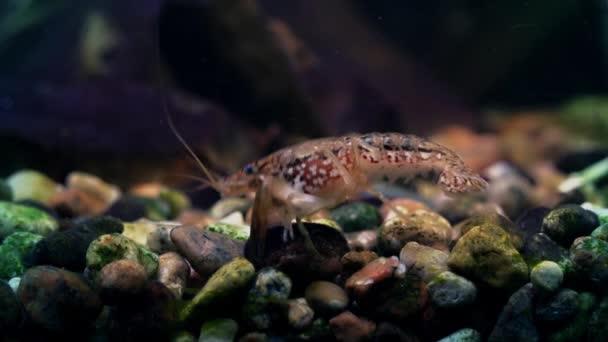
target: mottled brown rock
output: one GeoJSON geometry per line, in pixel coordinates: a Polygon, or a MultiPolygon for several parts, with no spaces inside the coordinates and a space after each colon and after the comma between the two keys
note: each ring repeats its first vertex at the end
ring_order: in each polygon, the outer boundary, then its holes
{"type": "Polygon", "coordinates": [[[406,243],[412,241],[435,248],[448,251],[448,247],[453,237],[456,232],[445,218],[433,212],[424,210],[417,210],[406,214],[397,215],[384,222],[379,234],[379,247],[384,255],[388,256],[393,255],[397,255],[406,243]]]}
{"type": "Polygon", "coordinates": [[[348,294],[339,286],[331,282],[325,281],[315,281],[308,285],[305,291],[305,296],[307,302],[317,314],[324,315],[330,315],[338,313],[345,309],[349,302],[348,294]]]}
{"type": "Polygon", "coordinates": [[[361,269],[366,265],[379,257],[375,252],[369,251],[352,251],[345,254],[340,261],[342,265],[342,272],[340,275],[340,279],[346,280],[353,274],[361,269]]]}
{"type": "Polygon", "coordinates": [[[373,334],[376,328],[376,324],[372,321],[367,320],[356,316],[349,311],[346,311],[336,316],[329,321],[330,327],[334,335],[338,341],[351,342],[370,341],[373,334]]]}
{"type": "Polygon", "coordinates": [[[188,281],[190,271],[190,267],[184,258],[174,252],[169,252],[161,255],[159,259],[158,280],[162,283],[174,294],[177,299],[180,299],[183,293],[183,289],[188,281]]]}
{"type": "Polygon", "coordinates": [[[105,303],[117,303],[124,299],[137,294],[141,291],[145,284],[147,279],[145,268],[137,262],[132,260],[122,259],[108,264],[103,267],[97,277],[97,282],[101,297],[105,303]]]}
{"type": "Polygon", "coordinates": [[[192,267],[202,276],[209,276],[222,266],[238,256],[242,256],[244,243],[221,234],[205,231],[195,227],[186,226],[172,229],[171,238],[179,253],[187,259],[192,267]]]}
{"type": "Polygon", "coordinates": [[[75,273],[51,266],[38,266],[28,270],[23,276],[17,292],[19,298],[33,322],[44,328],[55,331],[85,326],[92,323],[99,313],[102,307],[102,303],[99,297],[84,280],[80,275],[75,273]]]}
{"type": "Polygon", "coordinates": [[[446,252],[422,245],[416,242],[408,242],[403,248],[400,253],[400,261],[405,264],[408,272],[416,274],[424,281],[427,282],[437,275],[448,270],[447,263],[449,254],[446,252]]]}

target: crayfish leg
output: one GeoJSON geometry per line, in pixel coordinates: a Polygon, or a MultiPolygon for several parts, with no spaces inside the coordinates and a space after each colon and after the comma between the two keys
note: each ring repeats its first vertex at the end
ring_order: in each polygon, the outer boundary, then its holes
{"type": "MultiPolygon", "coordinates": [[[[291,217],[295,217],[297,227],[299,232],[302,236],[304,240],[305,245],[308,251],[316,258],[321,258],[321,255],[316,248],[312,240],[308,231],[302,222],[300,218],[294,215],[294,211],[291,205],[290,200],[297,194],[293,193],[289,195],[285,204],[288,214],[289,220],[289,228],[285,227],[285,231],[289,230],[289,231],[293,240],[293,230],[291,222],[291,217]]],[[[284,239],[286,236],[284,234],[284,239]]]]}
{"type": "Polygon", "coordinates": [[[268,230],[270,225],[269,218],[273,205],[272,195],[268,186],[262,182],[262,185],[257,189],[255,199],[253,203],[251,223],[250,236],[246,244],[245,249],[246,255],[257,265],[262,265],[265,254],[265,246],[268,230]]]}

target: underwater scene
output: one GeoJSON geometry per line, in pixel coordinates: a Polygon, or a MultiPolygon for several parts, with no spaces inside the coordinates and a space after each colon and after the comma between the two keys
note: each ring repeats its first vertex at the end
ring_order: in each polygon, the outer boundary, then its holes
{"type": "Polygon", "coordinates": [[[0,0],[0,341],[242,341],[381,341],[425,342],[608,341],[608,2],[601,0],[495,0],[491,1],[385,0],[0,0]]]}

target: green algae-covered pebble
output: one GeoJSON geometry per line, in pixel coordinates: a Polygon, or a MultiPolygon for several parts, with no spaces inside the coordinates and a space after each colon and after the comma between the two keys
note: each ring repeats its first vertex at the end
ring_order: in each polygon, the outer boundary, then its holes
{"type": "Polygon", "coordinates": [[[591,234],[591,236],[605,241],[608,241],[608,223],[604,223],[593,231],[591,234]]]}
{"type": "Polygon", "coordinates": [[[571,321],[564,325],[560,326],[560,329],[553,332],[548,336],[547,341],[557,342],[580,341],[587,332],[587,328],[590,318],[592,309],[595,305],[596,301],[596,296],[589,292],[585,292],[578,295],[578,308],[577,313],[571,321]]]}
{"type": "Polygon", "coordinates": [[[567,248],[576,238],[589,235],[596,228],[600,225],[599,217],[593,212],[585,209],[577,205],[565,205],[558,208],[554,209],[545,216],[542,223],[541,232],[547,234],[551,239],[567,248]]]}
{"type": "Polygon", "coordinates": [[[354,203],[349,203],[332,210],[331,215],[332,219],[337,222],[340,227],[346,232],[350,232],[376,228],[381,224],[382,218],[378,208],[370,204],[362,202],[356,202],[354,203]]]}
{"type": "Polygon", "coordinates": [[[31,251],[34,247],[43,237],[40,235],[27,232],[16,232],[7,237],[0,246],[0,279],[8,279],[22,275],[25,271],[25,267],[23,261],[23,257],[31,251]]]}
{"type": "Polygon", "coordinates": [[[25,272],[25,268],[22,261],[21,257],[17,251],[12,248],[8,246],[0,245],[0,279],[8,280],[10,278],[19,276],[25,272]]]}
{"type": "Polygon", "coordinates": [[[255,275],[255,270],[253,265],[247,260],[241,257],[237,257],[217,270],[193,299],[182,309],[178,315],[178,320],[184,324],[188,324],[200,322],[204,319],[204,315],[212,314],[206,310],[212,305],[236,295],[246,287],[255,275]]]}
{"type": "Polygon", "coordinates": [[[32,207],[17,204],[9,202],[0,201],[0,239],[5,237],[14,232],[22,231],[29,232],[41,235],[46,235],[58,229],[58,223],[54,218],[43,211],[32,207]]]}
{"type": "Polygon", "coordinates": [[[228,223],[221,222],[217,222],[209,225],[205,228],[206,230],[224,235],[236,240],[241,240],[245,241],[249,238],[250,232],[249,228],[246,226],[237,225],[228,223]]]}
{"type": "Polygon", "coordinates": [[[588,328],[588,341],[601,341],[605,340],[608,333],[608,296],[605,296],[600,302],[598,306],[594,310],[591,315],[588,328]]]}
{"type": "Polygon", "coordinates": [[[89,246],[86,254],[87,268],[94,273],[101,270],[104,266],[114,261],[125,259],[132,260],[138,262],[144,266],[146,273],[149,277],[153,276],[156,272],[158,268],[158,256],[143,246],[138,244],[132,240],[118,233],[100,235],[89,246]]]}
{"type": "Polygon", "coordinates": [[[0,179],[0,201],[12,201],[13,197],[13,192],[11,188],[8,184],[8,183],[3,180],[0,179]]]}
{"type": "Polygon", "coordinates": [[[43,236],[41,235],[28,232],[16,232],[6,237],[2,244],[3,245],[11,247],[19,253],[19,255],[24,256],[30,252],[39,241],[43,239],[43,236]]]}
{"type": "Polygon", "coordinates": [[[212,342],[232,342],[234,339],[238,330],[238,326],[237,322],[231,319],[214,319],[206,322],[202,325],[200,334],[199,341],[212,342]]]}
{"type": "Polygon", "coordinates": [[[448,259],[448,264],[450,268],[471,278],[495,288],[511,290],[523,285],[528,280],[528,267],[522,257],[510,242],[510,236],[498,226],[486,225],[474,227],[460,238],[452,250],[448,259]]]}
{"type": "Polygon", "coordinates": [[[556,263],[552,261],[542,261],[532,268],[530,275],[531,281],[535,288],[548,292],[554,292],[561,286],[564,276],[562,268],[556,263]]]}
{"type": "Polygon", "coordinates": [[[586,276],[587,280],[591,281],[591,285],[602,288],[608,284],[608,242],[603,240],[592,237],[582,237],[575,240],[570,249],[570,258],[575,270],[586,276]]]}
{"type": "Polygon", "coordinates": [[[160,221],[169,219],[172,215],[172,211],[170,203],[160,198],[148,198],[142,197],[139,199],[143,202],[146,209],[146,217],[151,220],[160,221]]]}
{"type": "Polygon", "coordinates": [[[183,211],[191,207],[191,202],[187,195],[177,190],[168,188],[160,191],[159,198],[164,201],[169,205],[170,211],[170,218],[172,219],[176,217],[183,211]]]}
{"type": "Polygon", "coordinates": [[[441,308],[452,308],[461,307],[472,304],[474,302],[477,295],[477,290],[474,284],[465,278],[448,271],[440,273],[429,282],[428,287],[429,293],[434,304],[441,308]]]}
{"type": "Polygon", "coordinates": [[[33,170],[21,170],[16,172],[7,178],[6,181],[12,190],[14,200],[21,200],[30,199],[48,205],[51,198],[54,195],[61,189],[61,186],[53,180],[40,172],[33,170]]]}

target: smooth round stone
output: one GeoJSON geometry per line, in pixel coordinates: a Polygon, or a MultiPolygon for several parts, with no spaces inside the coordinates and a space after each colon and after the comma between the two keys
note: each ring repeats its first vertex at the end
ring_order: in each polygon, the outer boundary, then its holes
{"type": "Polygon", "coordinates": [[[171,230],[170,236],[180,255],[187,259],[190,264],[201,276],[205,277],[211,275],[222,266],[228,263],[235,258],[243,255],[243,248],[244,242],[233,239],[227,236],[190,226],[181,226],[171,230]]]}
{"type": "Polygon", "coordinates": [[[52,179],[38,171],[32,170],[20,170],[9,176],[6,181],[12,190],[13,198],[15,200],[33,200],[48,205],[53,195],[60,191],[62,187],[52,179]]]}
{"type": "Polygon", "coordinates": [[[428,285],[428,289],[433,303],[439,307],[444,308],[453,308],[460,307],[472,304],[475,300],[477,294],[477,290],[474,284],[470,281],[449,271],[446,271],[436,276],[428,285]]]}
{"type": "Polygon", "coordinates": [[[599,219],[596,214],[577,205],[566,205],[553,210],[544,218],[541,231],[563,246],[568,247],[578,237],[590,235],[594,229],[600,225],[599,219]]]}
{"type": "Polygon", "coordinates": [[[542,302],[536,304],[535,313],[538,320],[546,322],[564,322],[566,321],[575,315],[578,309],[578,292],[568,289],[561,289],[558,293],[542,302]]]}
{"type": "Polygon", "coordinates": [[[184,193],[175,189],[166,188],[161,190],[159,194],[159,198],[163,200],[169,204],[171,211],[170,218],[172,219],[179,216],[183,211],[188,209],[191,207],[191,203],[189,197],[184,193]]]}
{"type": "Polygon", "coordinates": [[[344,342],[355,341],[363,341],[370,340],[376,328],[376,324],[372,321],[358,317],[348,311],[346,311],[332,318],[329,322],[330,327],[338,341],[344,342]]]}
{"type": "Polygon", "coordinates": [[[91,215],[99,215],[109,208],[111,204],[120,198],[121,192],[117,186],[105,182],[97,176],[90,174],[75,171],[70,173],[66,179],[67,191],[53,199],[54,205],[57,206],[62,205],[76,215],[80,216],[91,215]]]}
{"type": "Polygon", "coordinates": [[[532,284],[537,288],[549,292],[553,292],[558,289],[561,285],[563,280],[564,275],[562,270],[560,266],[556,263],[552,261],[543,261],[533,267],[530,276],[532,284]]]}
{"type": "Polygon", "coordinates": [[[135,221],[142,218],[147,217],[148,208],[147,210],[146,202],[143,198],[130,195],[126,195],[121,197],[116,201],[106,210],[105,215],[115,217],[123,221],[128,222],[135,221]]]}
{"type": "Polygon", "coordinates": [[[102,304],[100,298],[89,286],[79,274],[50,266],[38,266],[28,270],[23,276],[18,289],[18,296],[29,316],[35,323],[44,328],[55,331],[62,331],[66,329],[73,329],[77,330],[87,326],[96,318],[102,308],[102,304]]]}
{"type": "Polygon", "coordinates": [[[116,303],[140,292],[144,286],[147,279],[145,268],[137,262],[132,260],[122,259],[108,264],[103,267],[99,273],[97,282],[100,289],[100,294],[103,300],[107,303],[116,303]]]}
{"type": "Polygon", "coordinates": [[[286,302],[291,291],[292,283],[288,276],[281,272],[273,268],[268,267],[259,271],[253,286],[250,290],[246,301],[243,307],[243,315],[247,323],[257,329],[262,330],[269,329],[275,320],[273,314],[277,311],[272,309],[272,305],[276,305],[286,302]]]}
{"type": "Polygon", "coordinates": [[[320,314],[330,314],[337,313],[343,310],[347,307],[349,300],[345,291],[339,286],[333,283],[326,281],[315,281],[308,285],[305,291],[305,296],[306,300],[313,309],[316,312],[320,314]]]}
{"type": "Polygon", "coordinates": [[[457,331],[448,336],[447,336],[436,342],[481,342],[481,334],[475,330],[470,328],[466,328],[457,331]]]}
{"type": "Polygon", "coordinates": [[[314,317],[314,312],[311,307],[307,303],[305,298],[296,298],[298,299],[288,300],[288,324],[293,328],[297,329],[301,329],[311,324],[314,317]]]}
{"type": "Polygon", "coordinates": [[[356,202],[343,205],[331,211],[331,215],[332,219],[337,222],[344,232],[351,232],[369,229],[373,229],[379,226],[382,220],[380,212],[378,208],[370,204],[363,202],[356,202]]]}

